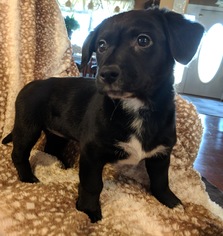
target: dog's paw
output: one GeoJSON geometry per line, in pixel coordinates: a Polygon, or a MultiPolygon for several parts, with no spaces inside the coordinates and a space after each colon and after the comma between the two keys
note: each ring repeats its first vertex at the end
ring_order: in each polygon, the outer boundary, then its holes
{"type": "Polygon", "coordinates": [[[170,208],[173,208],[180,204],[182,204],[182,203],[179,198],[177,198],[175,194],[169,189],[164,192],[160,193],[153,193],[153,194],[157,199],[158,200],[163,204],[170,208]]]}
{"type": "Polygon", "coordinates": [[[77,210],[81,211],[87,214],[91,221],[91,223],[95,223],[100,220],[102,219],[102,215],[100,206],[96,207],[93,211],[93,209],[87,209],[86,206],[82,206],[80,203],[79,198],[76,203],[76,206],[77,210]]]}
{"type": "Polygon", "coordinates": [[[91,221],[91,223],[95,223],[103,218],[102,217],[101,211],[85,211],[86,215],[87,214],[91,221]]]}
{"type": "Polygon", "coordinates": [[[36,183],[40,182],[38,178],[34,175],[30,175],[28,176],[21,176],[19,177],[20,181],[27,183],[36,183]]]}
{"type": "Polygon", "coordinates": [[[178,205],[182,204],[182,203],[179,198],[178,198],[173,194],[168,196],[167,197],[164,202],[164,204],[168,207],[172,209],[173,208],[177,206],[178,205]]]}

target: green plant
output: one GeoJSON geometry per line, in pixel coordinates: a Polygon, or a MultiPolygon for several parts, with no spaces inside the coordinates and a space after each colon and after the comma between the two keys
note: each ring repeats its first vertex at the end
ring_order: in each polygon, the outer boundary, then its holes
{"type": "Polygon", "coordinates": [[[69,39],[71,39],[71,38],[73,31],[77,30],[80,26],[77,20],[74,19],[73,15],[71,16],[67,16],[64,18],[66,27],[68,34],[69,39]]]}

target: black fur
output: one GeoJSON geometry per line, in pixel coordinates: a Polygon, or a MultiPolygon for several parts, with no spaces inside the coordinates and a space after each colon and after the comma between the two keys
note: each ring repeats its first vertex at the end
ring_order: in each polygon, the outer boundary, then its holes
{"type": "Polygon", "coordinates": [[[83,46],[82,61],[82,67],[86,65],[94,51],[97,55],[98,72],[95,80],[83,78],[52,78],[42,81],[34,81],[24,87],[19,94],[16,101],[16,113],[13,131],[1,142],[5,144],[12,140],[14,146],[12,154],[12,159],[18,172],[20,180],[26,182],[37,182],[38,180],[32,173],[29,162],[30,151],[40,136],[41,131],[45,131],[47,139],[45,151],[61,158],[68,140],[72,139],[80,141],[80,173],[79,196],[77,202],[77,209],[86,212],[93,223],[102,218],[99,198],[103,187],[102,172],[104,165],[109,162],[123,161],[135,155],[139,157],[139,161],[145,158],[146,166],[151,182],[151,192],[159,201],[171,208],[180,203],[179,199],[173,194],[168,185],[168,171],[171,151],[176,141],[174,95],[173,86],[174,81],[173,74],[174,59],[185,65],[191,60],[197,49],[204,30],[200,24],[187,21],[181,15],[163,10],[156,10],[132,11],[117,15],[103,21],[87,38],[83,46]]]}

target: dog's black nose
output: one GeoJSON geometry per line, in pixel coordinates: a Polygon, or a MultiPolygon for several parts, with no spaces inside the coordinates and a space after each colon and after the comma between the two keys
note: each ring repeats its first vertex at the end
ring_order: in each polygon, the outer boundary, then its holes
{"type": "Polygon", "coordinates": [[[119,66],[115,65],[111,65],[107,66],[103,66],[100,71],[100,78],[103,82],[111,84],[115,82],[117,80],[119,76],[121,71],[119,66]]]}

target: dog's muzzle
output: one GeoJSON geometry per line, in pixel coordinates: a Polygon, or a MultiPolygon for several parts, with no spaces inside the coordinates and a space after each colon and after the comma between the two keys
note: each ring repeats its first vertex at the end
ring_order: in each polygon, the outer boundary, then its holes
{"type": "Polygon", "coordinates": [[[121,75],[121,70],[119,66],[117,65],[110,65],[106,66],[102,66],[102,68],[98,70],[97,80],[99,91],[105,94],[114,99],[124,99],[133,97],[133,94],[130,92],[124,91],[122,88],[123,80],[122,82],[121,75]]]}
{"type": "Polygon", "coordinates": [[[110,85],[116,82],[119,78],[121,74],[121,70],[119,66],[117,65],[111,65],[107,66],[102,66],[102,67],[99,72],[99,78],[100,82],[104,83],[105,84],[110,84],[110,85]]]}

